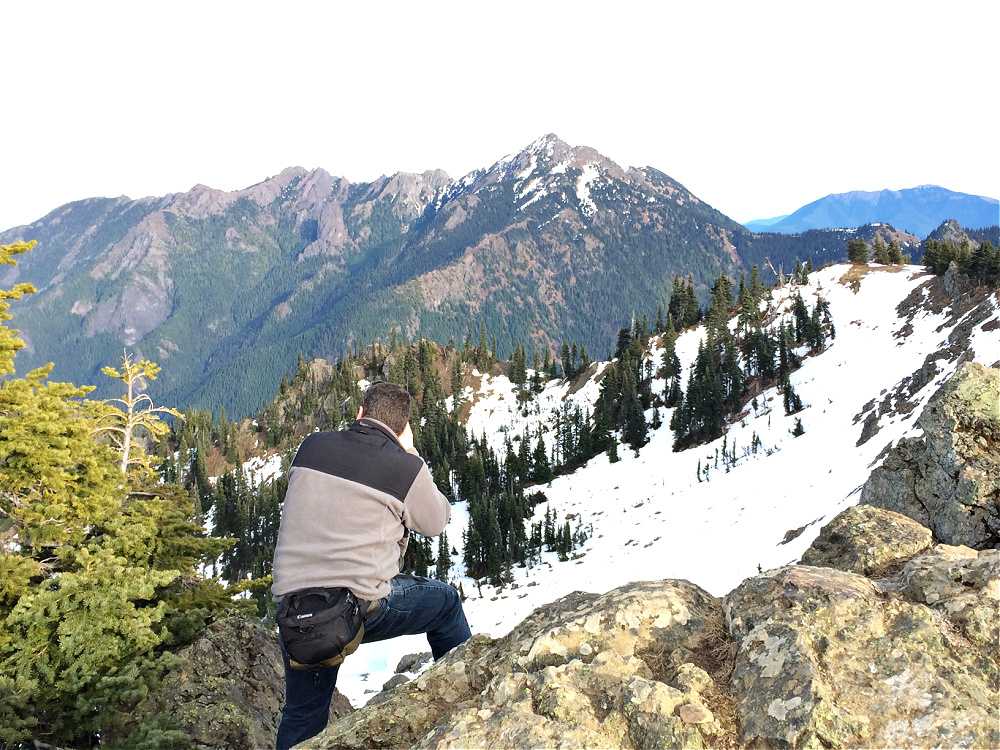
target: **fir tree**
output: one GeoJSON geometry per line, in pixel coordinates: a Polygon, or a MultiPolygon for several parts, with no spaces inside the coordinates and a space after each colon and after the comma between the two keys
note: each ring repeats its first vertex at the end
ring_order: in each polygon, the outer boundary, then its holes
{"type": "Polygon", "coordinates": [[[897,239],[894,237],[890,240],[888,252],[889,263],[895,265],[901,265],[904,261],[900,245],[897,239]]]}
{"type": "Polygon", "coordinates": [[[872,257],[875,262],[880,264],[887,265],[891,263],[891,256],[889,248],[885,243],[880,235],[876,234],[873,240],[872,249],[872,257]]]}

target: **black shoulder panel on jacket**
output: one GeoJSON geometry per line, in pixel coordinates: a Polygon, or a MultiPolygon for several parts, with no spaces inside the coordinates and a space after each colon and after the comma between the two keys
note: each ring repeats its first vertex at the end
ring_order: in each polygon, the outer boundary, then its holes
{"type": "Polygon", "coordinates": [[[300,446],[292,463],[293,467],[308,468],[361,484],[386,493],[403,502],[424,463],[420,458],[405,452],[394,438],[375,426],[356,421],[349,429],[337,432],[318,432],[307,436],[300,446]]]}

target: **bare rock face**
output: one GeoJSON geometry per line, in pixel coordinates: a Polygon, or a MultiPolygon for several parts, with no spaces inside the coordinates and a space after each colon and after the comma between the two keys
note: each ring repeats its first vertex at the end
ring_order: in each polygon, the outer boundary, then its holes
{"type": "Polygon", "coordinates": [[[880,575],[893,565],[929,548],[933,542],[930,530],[904,515],[872,506],[849,507],[824,527],[811,547],[802,556],[801,563],[805,565],[834,568],[871,577],[880,575]]]}
{"type": "Polygon", "coordinates": [[[950,545],[963,545],[978,549],[1000,546],[1000,371],[967,361],[939,390],[928,403],[917,421],[925,433],[922,438],[903,440],[889,452],[882,466],[874,470],[862,490],[861,503],[885,508],[906,515],[932,530],[936,538],[950,545]]]}

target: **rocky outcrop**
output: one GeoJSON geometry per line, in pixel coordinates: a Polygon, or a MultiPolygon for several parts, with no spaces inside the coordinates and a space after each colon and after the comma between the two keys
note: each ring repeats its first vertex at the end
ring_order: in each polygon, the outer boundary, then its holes
{"type": "Polygon", "coordinates": [[[844,511],[823,528],[811,547],[803,553],[800,563],[816,567],[830,567],[871,577],[881,575],[894,566],[929,548],[932,544],[932,534],[929,529],[900,514],[869,506],[854,506],[844,511]]]}
{"type": "Polygon", "coordinates": [[[496,641],[479,635],[444,658],[414,681],[394,689],[385,701],[348,715],[302,747],[329,748],[421,747],[426,748],[506,747],[565,747],[704,746],[732,731],[731,712],[720,699],[719,680],[724,680],[729,659],[721,602],[685,580],[633,583],[602,595],[574,593],[535,611],[508,635],[496,641]]]}
{"type": "MultiPolygon", "coordinates": [[[[742,726],[741,743],[756,747],[995,747],[999,742],[997,698],[998,665],[991,646],[965,638],[943,611],[883,589],[865,576],[833,569],[796,566],[771,571],[746,582],[726,598],[732,637],[739,647],[731,688],[739,697],[738,711],[742,726]]],[[[995,593],[982,587],[971,595],[996,618],[995,593]]],[[[996,552],[990,551],[980,565],[996,567],[996,552]]]]}
{"type": "MultiPolygon", "coordinates": [[[[187,735],[190,747],[206,750],[252,750],[273,748],[284,697],[283,668],[276,634],[243,618],[231,618],[212,623],[193,642],[176,652],[183,664],[168,673],[152,698],[136,712],[137,717],[160,714],[169,717],[171,723],[187,735]]],[[[346,697],[337,692],[332,702],[330,717],[332,721],[354,710],[346,697]]]]}
{"type": "Polygon", "coordinates": [[[1000,614],[1000,552],[930,544],[930,531],[895,513],[869,507],[848,510],[826,527],[806,557],[829,566],[792,565],[749,579],[720,601],[686,580],[632,583],[603,595],[574,593],[536,611],[504,638],[474,637],[411,682],[394,688],[381,700],[339,720],[302,748],[482,748],[913,747],[995,747],[1000,745],[1000,661],[996,652],[1000,614]]]}
{"type": "Polygon", "coordinates": [[[903,439],[888,453],[881,467],[874,470],[862,489],[861,502],[901,513],[930,528],[937,539],[951,545],[963,545],[980,549],[1000,546],[1000,381],[1000,371],[967,361],[932,397],[917,420],[924,436],[903,439]]]}

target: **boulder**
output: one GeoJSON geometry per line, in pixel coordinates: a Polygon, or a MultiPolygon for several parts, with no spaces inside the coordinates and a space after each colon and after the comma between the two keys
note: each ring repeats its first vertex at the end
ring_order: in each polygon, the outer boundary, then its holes
{"type": "Polygon", "coordinates": [[[414,680],[393,690],[381,705],[368,706],[328,727],[324,733],[303,744],[303,748],[378,748],[395,747],[446,748],[489,747],[707,747],[725,736],[736,737],[726,689],[718,686],[718,675],[726,675],[728,654],[721,602],[686,580],[633,583],[602,595],[574,593],[536,611],[499,641],[478,635],[446,656],[414,680]]]}
{"type": "Polygon", "coordinates": [[[894,566],[929,548],[932,544],[932,534],[929,529],[904,515],[872,506],[861,505],[847,509],[822,528],[818,537],[802,556],[801,564],[819,567],[830,567],[871,577],[880,576],[894,566]]]}
{"type": "Polygon", "coordinates": [[[1000,642],[1000,550],[977,551],[969,548],[941,545],[926,553],[916,557],[906,564],[901,577],[905,595],[912,600],[927,604],[948,618],[975,647],[994,650],[1000,642]]]}
{"type": "Polygon", "coordinates": [[[731,687],[739,698],[738,711],[742,727],[741,744],[756,747],[1000,747],[1000,712],[997,701],[998,665],[994,646],[976,646],[955,635],[954,624],[928,605],[911,601],[894,593],[883,594],[870,580],[858,574],[826,568],[790,565],[750,579],[724,599],[732,637],[739,645],[731,687]]]}
{"type": "Polygon", "coordinates": [[[932,397],[917,420],[923,431],[923,437],[903,439],[887,455],[882,465],[873,471],[862,489],[861,504],[872,505],[901,513],[930,528],[938,540],[950,545],[962,545],[977,549],[1000,547],[1000,371],[967,361],[932,397]]]}

